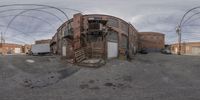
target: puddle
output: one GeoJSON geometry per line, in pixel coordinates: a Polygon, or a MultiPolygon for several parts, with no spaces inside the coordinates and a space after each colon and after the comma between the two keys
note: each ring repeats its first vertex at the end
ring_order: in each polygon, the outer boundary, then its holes
{"type": "Polygon", "coordinates": [[[26,62],[30,63],[34,63],[36,61],[29,59],[27,59],[26,62]]]}

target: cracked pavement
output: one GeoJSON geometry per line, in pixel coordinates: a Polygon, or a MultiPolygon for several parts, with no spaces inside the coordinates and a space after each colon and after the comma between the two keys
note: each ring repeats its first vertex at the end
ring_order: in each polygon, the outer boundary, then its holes
{"type": "Polygon", "coordinates": [[[151,53],[146,55],[137,55],[131,62],[114,59],[107,62],[106,65],[99,68],[90,68],[80,67],[72,65],[60,60],[59,57],[53,56],[22,56],[18,55],[14,56],[0,56],[0,96],[1,100],[199,100],[200,98],[200,56],[189,56],[167,55],[156,53],[151,53]],[[29,58],[29,62],[25,61],[29,58]]]}

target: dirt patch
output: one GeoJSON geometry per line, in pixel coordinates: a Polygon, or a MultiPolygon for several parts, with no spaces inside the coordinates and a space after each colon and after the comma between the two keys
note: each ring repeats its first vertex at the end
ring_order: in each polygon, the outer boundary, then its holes
{"type": "Polygon", "coordinates": [[[79,86],[82,90],[83,89],[89,88],[89,85],[87,84],[82,84],[79,86]]]}
{"type": "Polygon", "coordinates": [[[94,90],[98,90],[101,89],[97,86],[91,86],[88,84],[82,84],[78,87],[81,89],[87,89],[94,90]]]}
{"type": "Polygon", "coordinates": [[[119,83],[105,83],[104,86],[113,88],[114,89],[121,88],[122,89],[127,88],[131,88],[131,86],[127,84],[119,83]]]}
{"type": "Polygon", "coordinates": [[[95,87],[90,87],[89,89],[93,90],[97,90],[101,89],[97,86],[93,86],[95,87]]]}
{"type": "Polygon", "coordinates": [[[95,83],[95,82],[96,81],[92,80],[87,81],[92,84],[95,83]]]}
{"type": "Polygon", "coordinates": [[[123,80],[128,82],[132,82],[132,77],[130,76],[123,76],[122,78],[123,80]]]}
{"type": "Polygon", "coordinates": [[[61,79],[63,79],[75,73],[80,69],[76,68],[67,68],[69,69],[64,69],[57,72],[58,73],[62,76],[58,77],[61,79]]]}
{"type": "Polygon", "coordinates": [[[105,83],[104,86],[111,87],[115,87],[117,86],[112,83],[105,83]]]}
{"type": "Polygon", "coordinates": [[[64,69],[54,73],[55,72],[51,72],[45,75],[38,75],[31,78],[24,79],[24,82],[23,80],[22,84],[24,87],[34,88],[38,88],[47,87],[47,86],[55,84],[61,80],[72,75],[73,74],[79,70],[75,68],[67,68],[69,69],[64,69]]]}

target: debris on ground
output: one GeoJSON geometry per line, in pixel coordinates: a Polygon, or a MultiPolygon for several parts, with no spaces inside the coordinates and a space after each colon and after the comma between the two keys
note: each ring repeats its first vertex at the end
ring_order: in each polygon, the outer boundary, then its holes
{"type": "Polygon", "coordinates": [[[27,79],[24,79],[23,83],[22,84],[23,86],[31,88],[39,88],[46,87],[50,85],[52,85],[69,76],[78,71],[78,69],[74,68],[70,68],[72,69],[67,69],[61,70],[57,72],[53,73],[54,72],[51,72],[47,74],[42,76],[42,75],[38,77],[39,76],[35,76],[34,78],[27,79]]]}
{"type": "Polygon", "coordinates": [[[41,77],[37,77],[37,76],[32,79],[25,79],[23,83],[23,84],[25,87],[36,88],[46,87],[53,84],[57,83],[60,79],[61,75],[57,73],[48,73],[48,74],[41,77]]]}
{"type": "Polygon", "coordinates": [[[105,60],[101,59],[97,59],[93,58],[94,59],[90,59],[84,60],[77,65],[82,66],[94,68],[97,68],[102,66],[105,65],[106,61],[105,63],[105,60]]]}
{"type": "Polygon", "coordinates": [[[34,63],[36,61],[29,59],[27,59],[26,62],[30,63],[34,63]]]}

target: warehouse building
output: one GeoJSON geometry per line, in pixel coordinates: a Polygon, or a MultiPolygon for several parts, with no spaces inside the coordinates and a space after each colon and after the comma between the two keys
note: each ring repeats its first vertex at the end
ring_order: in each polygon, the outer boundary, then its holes
{"type": "Polygon", "coordinates": [[[36,44],[50,44],[51,39],[44,39],[40,40],[36,40],[35,43],[36,44]]]}
{"type": "Polygon", "coordinates": [[[87,15],[83,15],[79,13],[80,14],[75,14],[72,19],[69,20],[62,24],[57,30],[50,43],[51,51],[55,54],[61,55],[67,59],[71,59],[74,62],[79,62],[86,58],[97,58],[108,59],[120,57],[121,58],[126,58],[127,54],[131,57],[135,54],[138,47],[138,33],[137,31],[132,25],[121,19],[113,16],[107,15],[93,14],[87,15]]]}
{"type": "MultiPolygon", "coordinates": [[[[181,46],[181,54],[188,55],[200,55],[200,42],[188,42],[186,43],[182,43],[181,46]]],[[[178,54],[178,43],[174,44],[172,44],[171,47],[171,52],[174,54],[178,54]]]]}
{"type": "Polygon", "coordinates": [[[18,54],[22,53],[22,45],[15,44],[7,43],[1,43],[0,46],[0,54],[18,54]]]}
{"type": "Polygon", "coordinates": [[[165,35],[161,33],[155,32],[139,32],[139,50],[147,50],[147,52],[161,52],[159,51],[165,47],[165,35]]]}

